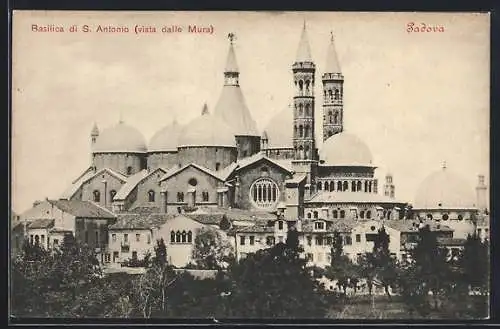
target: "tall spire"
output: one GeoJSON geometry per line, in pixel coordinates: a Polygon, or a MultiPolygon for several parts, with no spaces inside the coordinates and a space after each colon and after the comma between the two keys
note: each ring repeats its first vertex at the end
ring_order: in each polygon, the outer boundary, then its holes
{"type": "Polygon", "coordinates": [[[97,125],[95,121],[92,129],[91,132],[92,137],[93,136],[98,136],[99,134],[99,130],[97,125]]]}
{"type": "Polygon", "coordinates": [[[443,161],[442,164],[442,168],[444,171],[447,167],[446,161],[443,161]]]}
{"type": "Polygon", "coordinates": [[[228,36],[229,42],[230,40],[230,45],[225,68],[225,72],[239,72],[233,45],[236,38],[235,34],[233,33],[229,33],[228,36]]]}
{"type": "Polygon", "coordinates": [[[204,103],[201,115],[208,115],[209,113],[208,107],[206,103],[204,103]]]}
{"type": "Polygon", "coordinates": [[[328,48],[326,62],[325,69],[324,73],[341,73],[341,71],[336,51],[334,43],[334,35],[332,30],[331,32],[330,43],[328,48]]]}
{"type": "Polygon", "coordinates": [[[305,19],[304,21],[303,28],[299,45],[297,52],[296,61],[297,63],[304,62],[312,62],[311,52],[308,38],[307,34],[306,25],[305,19]]]}

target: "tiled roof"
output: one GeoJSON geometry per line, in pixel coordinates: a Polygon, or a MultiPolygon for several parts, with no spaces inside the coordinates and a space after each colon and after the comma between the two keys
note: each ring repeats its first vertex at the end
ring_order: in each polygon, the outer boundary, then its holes
{"type": "Polygon", "coordinates": [[[165,223],[170,219],[175,217],[175,215],[167,214],[150,214],[148,215],[144,214],[130,213],[125,214],[119,214],[116,223],[109,227],[110,230],[131,229],[141,229],[145,230],[160,226],[165,223]]]}
{"type": "Polygon", "coordinates": [[[122,186],[115,196],[114,195],[113,201],[118,200],[122,200],[126,199],[128,195],[132,192],[139,182],[148,175],[148,171],[144,169],[137,173],[129,177],[128,176],[127,182],[123,185],[122,186]]]}
{"type": "Polygon", "coordinates": [[[270,158],[261,153],[256,154],[246,158],[244,158],[238,161],[238,166],[237,170],[239,170],[258,161],[262,160],[260,159],[265,159],[283,169],[289,172],[292,172],[291,167],[291,165],[288,165],[288,162],[283,162],[273,159],[270,158]]]}
{"type": "Polygon", "coordinates": [[[228,180],[227,179],[234,171],[237,167],[238,165],[235,161],[224,168],[217,172],[219,177],[224,180],[228,180]]]}
{"type": "Polygon", "coordinates": [[[297,174],[293,176],[294,177],[285,181],[288,184],[298,184],[302,182],[306,177],[306,175],[304,174],[297,174]]]}
{"type": "Polygon", "coordinates": [[[162,210],[158,207],[152,206],[138,206],[129,210],[130,213],[147,214],[154,214],[162,212],[160,211],[162,210]]]}
{"type": "Polygon", "coordinates": [[[69,200],[48,200],[48,202],[63,211],[71,214],[76,217],[93,218],[105,218],[109,219],[117,217],[115,214],[105,208],[93,203],[89,201],[69,200]]]}
{"type": "Polygon", "coordinates": [[[160,178],[160,181],[163,181],[186,169],[189,167],[193,167],[198,169],[203,172],[204,172],[209,175],[210,175],[219,180],[224,181],[218,174],[218,173],[195,163],[191,163],[179,168],[168,172],[160,178]]]}
{"type": "Polygon", "coordinates": [[[270,227],[263,225],[253,225],[255,226],[241,227],[237,228],[233,231],[236,233],[273,233],[274,231],[274,227],[270,227]]]}
{"type": "Polygon", "coordinates": [[[42,229],[52,227],[54,224],[54,219],[38,219],[31,221],[28,226],[29,229],[42,229]]]}
{"type": "Polygon", "coordinates": [[[307,203],[393,203],[405,203],[399,201],[380,194],[371,193],[363,192],[329,192],[324,191],[317,193],[314,197],[307,201],[307,203]]]}
{"type": "MultiPolygon", "coordinates": [[[[420,224],[419,221],[405,220],[389,220],[384,222],[384,226],[385,225],[401,232],[418,232],[420,228],[418,228],[420,224]]],[[[448,226],[430,220],[428,221],[423,221],[423,225],[429,225],[431,231],[449,232],[454,230],[448,226]]]]}
{"type": "Polygon", "coordinates": [[[440,245],[449,246],[462,246],[465,244],[466,240],[467,239],[456,238],[452,238],[438,237],[437,240],[440,245]]]}
{"type": "Polygon", "coordinates": [[[186,213],[183,215],[203,224],[208,225],[217,225],[221,222],[223,215],[224,214],[198,214],[186,213]]]}
{"type": "Polygon", "coordinates": [[[277,218],[275,214],[263,211],[253,211],[241,209],[233,208],[220,208],[200,207],[195,211],[191,213],[187,213],[186,215],[207,215],[207,214],[220,216],[220,219],[225,214],[228,219],[232,221],[261,221],[274,220],[277,218]]]}
{"type": "MultiPolygon", "coordinates": [[[[358,221],[347,219],[332,221],[327,221],[327,228],[326,232],[331,233],[336,231],[340,233],[346,233],[351,232],[354,227],[363,223],[363,221],[358,221]]],[[[304,220],[302,223],[302,232],[314,232],[314,220],[304,220]]]]}
{"type": "Polygon", "coordinates": [[[70,199],[78,190],[81,187],[82,183],[93,177],[95,173],[91,170],[90,166],[87,170],[74,181],[72,183],[62,194],[60,197],[62,199],[70,199]]]}

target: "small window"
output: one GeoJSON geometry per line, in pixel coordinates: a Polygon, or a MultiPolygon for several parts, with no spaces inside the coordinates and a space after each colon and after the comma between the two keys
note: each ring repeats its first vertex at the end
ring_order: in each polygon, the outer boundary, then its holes
{"type": "Polygon", "coordinates": [[[141,235],[140,234],[136,234],[136,241],[139,242],[140,242],[140,237],[141,235]]]}
{"type": "Polygon", "coordinates": [[[59,243],[58,239],[54,239],[53,242],[54,246],[57,246],[59,243]]]}
{"type": "Polygon", "coordinates": [[[315,229],[318,230],[323,230],[324,228],[324,222],[315,222],[315,229]]]}
{"type": "Polygon", "coordinates": [[[99,231],[96,231],[95,234],[95,240],[96,244],[99,244],[99,231]]]}
{"type": "Polygon", "coordinates": [[[188,243],[192,243],[192,231],[188,231],[187,236],[188,243]]]}
{"type": "Polygon", "coordinates": [[[151,236],[149,233],[147,236],[147,244],[151,244],[151,236]]]}
{"type": "Polygon", "coordinates": [[[127,169],[127,175],[131,175],[133,170],[131,166],[128,166],[127,169]]]}
{"type": "Polygon", "coordinates": [[[367,211],[366,213],[366,217],[367,219],[371,219],[371,211],[367,211]]]}
{"type": "Polygon", "coordinates": [[[461,220],[459,221],[463,220],[463,215],[459,214],[461,215],[458,215],[458,220],[461,220]]]}
{"type": "Polygon", "coordinates": [[[270,246],[270,245],[274,245],[275,243],[275,238],[272,236],[267,236],[266,239],[266,244],[270,246]]]}
{"type": "Polygon", "coordinates": [[[357,243],[361,242],[361,235],[360,234],[356,234],[356,242],[359,242],[357,243]]]}
{"type": "Polygon", "coordinates": [[[311,213],[308,213],[307,216],[307,218],[311,219],[310,218],[312,217],[311,213]]]}
{"type": "Polygon", "coordinates": [[[352,245],[352,240],[351,236],[347,235],[344,240],[345,240],[345,244],[348,245],[352,245]]]}
{"type": "Polygon", "coordinates": [[[128,234],[124,234],[124,242],[127,243],[128,241],[128,234]]]}
{"type": "Polygon", "coordinates": [[[333,212],[333,218],[336,218],[334,219],[338,218],[338,212],[339,211],[335,210],[333,212]]]}
{"type": "Polygon", "coordinates": [[[431,214],[427,214],[426,218],[427,216],[427,219],[432,220],[433,219],[433,215],[431,214]]]}
{"type": "Polygon", "coordinates": [[[85,243],[88,243],[89,238],[88,231],[85,231],[85,238],[84,239],[85,243]]]}
{"type": "Polygon", "coordinates": [[[184,202],[184,196],[183,192],[178,192],[177,195],[177,202],[184,202]]]}
{"type": "Polygon", "coordinates": [[[116,242],[116,234],[112,234],[112,242],[116,242]]]}
{"type": "Polygon", "coordinates": [[[189,185],[193,186],[197,186],[197,180],[195,178],[191,178],[188,182],[189,185]]]}
{"type": "Polygon", "coordinates": [[[110,199],[112,202],[117,192],[115,191],[117,190],[111,190],[110,193],[110,199]]]}
{"type": "Polygon", "coordinates": [[[311,236],[307,236],[307,242],[308,246],[311,246],[312,244],[312,237],[311,236]]]}
{"type": "Polygon", "coordinates": [[[323,245],[323,237],[319,236],[316,236],[315,240],[315,244],[320,246],[323,245]]]}
{"type": "Polygon", "coordinates": [[[215,164],[215,168],[217,172],[220,168],[220,163],[218,162],[215,164]]]}
{"type": "Polygon", "coordinates": [[[148,192],[148,201],[151,202],[155,202],[155,191],[151,190],[149,191],[148,192]]]}
{"type": "Polygon", "coordinates": [[[345,218],[345,212],[346,211],[342,210],[340,212],[340,218],[343,218],[341,219],[345,218]]]}
{"type": "Polygon", "coordinates": [[[175,243],[175,239],[176,235],[175,237],[175,233],[176,232],[172,231],[170,233],[170,241],[171,243],[175,243]]]}
{"type": "Polygon", "coordinates": [[[202,198],[203,202],[208,202],[209,200],[209,193],[207,191],[203,191],[205,192],[202,192],[202,198]]]}
{"type": "Polygon", "coordinates": [[[307,253],[306,256],[306,260],[312,262],[314,259],[313,254],[311,253],[307,253]]]}
{"type": "Polygon", "coordinates": [[[187,233],[186,231],[182,231],[181,236],[181,241],[182,243],[186,243],[187,241],[187,233]]]}
{"type": "Polygon", "coordinates": [[[98,190],[94,190],[93,193],[93,198],[94,202],[100,202],[100,191],[98,190]]]}
{"type": "Polygon", "coordinates": [[[364,211],[360,211],[360,218],[363,219],[364,219],[365,213],[364,211]]]}
{"type": "Polygon", "coordinates": [[[243,236],[240,236],[240,245],[245,245],[245,238],[247,237],[243,236]]]}
{"type": "Polygon", "coordinates": [[[448,214],[444,214],[442,217],[443,220],[445,221],[449,219],[449,215],[448,214]]]}
{"type": "Polygon", "coordinates": [[[132,254],[132,259],[137,260],[137,251],[133,251],[132,254]]]}
{"type": "Polygon", "coordinates": [[[278,228],[279,230],[283,230],[283,221],[278,221],[278,228]]]}

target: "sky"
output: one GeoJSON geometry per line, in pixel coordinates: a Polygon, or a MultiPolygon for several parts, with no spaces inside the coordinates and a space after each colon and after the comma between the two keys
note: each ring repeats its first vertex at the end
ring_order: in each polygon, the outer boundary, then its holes
{"type": "MultiPolygon", "coordinates": [[[[344,78],[344,129],[364,140],[372,152],[380,187],[387,171],[393,174],[397,198],[412,203],[419,185],[426,176],[440,168],[445,160],[448,169],[463,177],[473,190],[477,183],[477,174],[484,174],[489,181],[489,46],[489,14],[432,13],[274,12],[17,12],[13,16],[12,89],[12,209],[18,213],[27,210],[35,200],[58,197],[90,164],[90,132],[95,122],[101,131],[117,123],[120,118],[140,131],[148,142],[154,133],[175,119],[182,125],[200,115],[204,102],[213,110],[223,86],[223,71],[229,45],[228,32],[236,35],[235,50],[240,72],[240,84],[248,106],[260,130],[264,129],[271,118],[291,103],[293,94],[291,65],[294,61],[304,20],[306,21],[312,56],[316,66],[316,95],[321,95],[321,81],[331,30],[335,37],[335,45],[344,78]],[[95,30],[98,25],[128,27],[130,33],[113,33],[81,32],[83,24],[95,30]],[[444,28],[444,32],[406,32],[409,22],[444,28]],[[64,32],[33,32],[33,26],[63,26],[64,32]],[[213,33],[187,33],[188,25],[213,27],[213,33]],[[134,25],[154,26],[158,33],[134,34],[134,25]],[[163,26],[184,28],[182,33],[161,33],[163,26]],[[68,32],[71,25],[79,26],[79,32],[68,32]]],[[[321,147],[321,97],[316,97],[316,143],[321,147]]]]}

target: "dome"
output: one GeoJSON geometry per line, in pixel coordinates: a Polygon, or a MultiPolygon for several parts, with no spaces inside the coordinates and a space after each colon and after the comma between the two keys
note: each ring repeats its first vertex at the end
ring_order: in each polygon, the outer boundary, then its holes
{"type": "Polygon", "coordinates": [[[463,208],[474,207],[474,199],[475,201],[473,190],[465,180],[445,167],[440,170],[433,173],[423,180],[418,190],[415,199],[415,208],[419,209],[448,208],[463,208]]]}
{"type": "Polygon", "coordinates": [[[182,128],[179,137],[179,147],[186,146],[209,146],[232,147],[236,147],[235,138],[230,127],[227,125],[218,117],[209,113],[206,104],[201,116],[196,118],[182,128]]]}
{"type": "Polygon", "coordinates": [[[274,116],[269,122],[264,131],[267,133],[268,139],[268,148],[293,148],[293,112],[291,108],[287,107],[281,111],[274,116]]]}
{"type": "Polygon", "coordinates": [[[178,141],[179,135],[182,128],[175,120],[172,123],[164,127],[160,130],[154,134],[150,141],[149,146],[149,152],[172,152],[177,151],[178,141]]]}
{"type": "Polygon", "coordinates": [[[367,166],[372,167],[372,155],[370,150],[366,144],[361,139],[354,135],[343,132],[329,137],[323,144],[320,153],[320,159],[325,161],[326,165],[337,166],[367,166]]]}
{"type": "Polygon", "coordinates": [[[114,126],[106,129],[99,135],[93,148],[93,153],[142,153],[147,152],[147,148],[144,136],[136,129],[122,122],[121,122],[114,126]]]}

